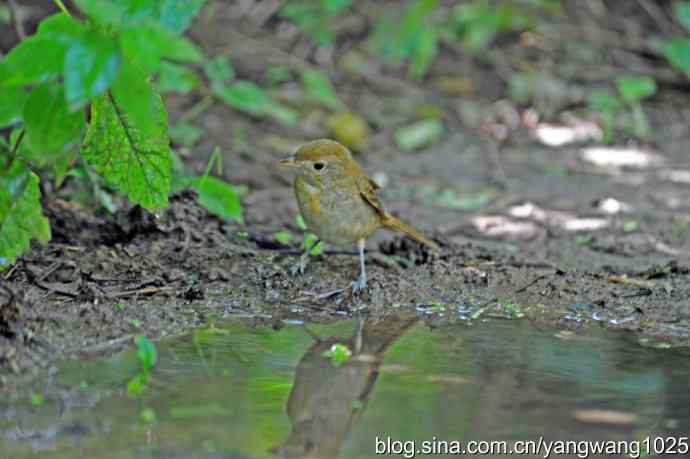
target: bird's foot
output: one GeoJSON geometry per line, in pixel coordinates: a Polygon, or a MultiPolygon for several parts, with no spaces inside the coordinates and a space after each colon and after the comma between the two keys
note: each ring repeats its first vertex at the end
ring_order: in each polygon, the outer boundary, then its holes
{"type": "Polygon", "coordinates": [[[357,295],[361,292],[366,288],[366,276],[360,274],[357,279],[356,281],[352,282],[351,286],[352,288],[352,296],[357,295]]]}
{"type": "Polygon", "coordinates": [[[308,258],[300,257],[299,261],[291,265],[289,269],[291,275],[295,276],[299,275],[303,275],[305,271],[308,264],[308,258]]]}

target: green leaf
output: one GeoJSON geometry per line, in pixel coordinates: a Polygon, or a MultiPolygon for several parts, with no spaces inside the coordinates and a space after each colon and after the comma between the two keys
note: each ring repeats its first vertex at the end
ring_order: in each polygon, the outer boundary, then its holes
{"type": "Polygon", "coordinates": [[[103,26],[108,26],[113,29],[118,30],[124,19],[126,5],[129,1],[116,2],[109,0],[74,0],[74,3],[78,6],[80,10],[84,12],[89,19],[103,26]]]}
{"type": "Polygon", "coordinates": [[[398,147],[406,151],[411,151],[429,145],[438,141],[443,134],[444,130],[443,124],[440,120],[431,119],[418,122],[408,126],[403,127],[397,130],[394,137],[398,147]]]}
{"type": "Polygon", "coordinates": [[[615,113],[622,109],[621,103],[615,93],[607,89],[595,90],[589,96],[589,104],[592,109],[604,113],[615,113]]]}
{"type": "Polygon", "coordinates": [[[67,45],[79,39],[86,30],[85,26],[80,22],[76,20],[72,17],[64,13],[57,13],[42,20],[38,27],[37,34],[42,38],[55,40],[63,44],[67,45]]]}
{"type": "Polygon", "coordinates": [[[423,77],[436,56],[438,51],[437,35],[435,31],[429,28],[421,31],[416,48],[411,57],[409,71],[411,77],[415,79],[420,79],[423,77]]]}
{"type": "Polygon", "coordinates": [[[160,26],[152,26],[144,27],[127,27],[119,34],[119,42],[125,58],[132,61],[147,73],[153,73],[158,70],[161,59],[166,58],[179,61],[198,62],[202,59],[202,54],[194,44],[185,37],[177,36],[160,26]]]}
{"type": "Polygon", "coordinates": [[[54,84],[44,84],[33,89],[26,102],[23,115],[26,131],[26,139],[31,151],[31,157],[39,164],[43,164],[65,153],[76,145],[80,140],[85,127],[85,114],[83,108],[71,113],[66,103],[62,85],[54,84]]]}
{"type": "Polygon", "coordinates": [[[30,239],[36,239],[42,242],[47,242],[51,236],[49,221],[42,213],[38,176],[29,170],[23,161],[15,159],[10,166],[8,157],[0,155],[0,220],[0,269],[4,269],[13,263],[18,256],[29,248],[30,239]]]}
{"type": "Polygon", "coordinates": [[[656,93],[657,87],[655,80],[649,77],[632,77],[628,76],[617,78],[616,83],[622,98],[625,102],[634,103],[651,96],[656,93]]]}
{"type": "Polygon", "coordinates": [[[208,61],[204,65],[204,73],[214,87],[217,85],[220,88],[230,81],[235,78],[235,72],[226,57],[220,56],[208,61]]]}
{"type": "Polygon", "coordinates": [[[22,87],[16,86],[18,87],[0,87],[0,128],[10,126],[19,123],[23,118],[24,105],[29,94],[22,87]]]}
{"type": "Polygon", "coordinates": [[[302,215],[298,215],[295,221],[298,227],[301,229],[306,231],[307,229],[306,223],[302,215]]]}
{"type": "Polygon", "coordinates": [[[302,73],[302,78],[306,94],[309,98],[319,101],[332,110],[339,111],[343,109],[344,107],[343,103],[339,100],[328,78],[320,71],[307,69],[302,73]]]}
{"type": "Polygon", "coordinates": [[[14,48],[10,52],[0,63],[0,86],[8,86],[25,85],[49,79],[62,74],[66,49],[65,45],[55,40],[43,38],[39,36],[33,36],[24,40],[14,48]]]}
{"type": "Polygon", "coordinates": [[[312,233],[309,233],[305,235],[303,242],[302,247],[305,251],[309,247],[311,247],[310,256],[316,256],[322,253],[324,249],[324,245],[322,241],[315,245],[313,244],[319,237],[312,233]]]}
{"type": "Polygon", "coordinates": [[[224,87],[213,87],[214,93],[230,106],[256,116],[262,116],[267,115],[286,125],[292,125],[297,121],[298,117],[296,113],[288,108],[270,99],[265,91],[253,83],[248,81],[241,80],[230,86],[224,87]]]}
{"type": "Polygon", "coordinates": [[[156,85],[157,89],[161,92],[175,92],[183,94],[187,93],[198,86],[199,82],[198,78],[195,72],[187,67],[172,63],[163,61],[160,65],[156,85]]]}
{"type": "Polygon", "coordinates": [[[117,103],[126,115],[132,127],[140,131],[142,135],[150,135],[156,137],[161,135],[161,127],[163,127],[163,136],[167,127],[167,117],[159,95],[148,80],[148,76],[132,62],[124,61],[120,72],[112,88],[112,93],[117,103]]]}
{"type": "Polygon", "coordinates": [[[690,40],[683,38],[677,37],[667,41],[664,45],[663,50],[666,57],[671,63],[674,66],[685,73],[690,78],[690,40]]]}
{"type": "Polygon", "coordinates": [[[676,16],[678,20],[686,29],[690,31],[690,2],[678,2],[674,4],[676,16]]]}
{"type": "Polygon", "coordinates": [[[142,369],[145,373],[149,371],[154,367],[157,362],[157,351],[154,343],[144,336],[140,335],[135,338],[135,342],[137,346],[137,356],[142,369]]]}
{"type": "Polygon", "coordinates": [[[162,0],[160,8],[160,16],[159,20],[161,24],[174,33],[181,34],[187,29],[192,19],[198,12],[204,4],[206,0],[162,0]]]}
{"type": "Polygon", "coordinates": [[[274,235],[275,239],[282,244],[287,245],[292,241],[293,237],[291,233],[287,231],[282,230],[277,232],[274,235]]]}
{"type": "Polygon", "coordinates": [[[65,153],[61,155],[56,158],[53,164],[53,168],[55,177],[55,183],[56,189],[60,187],[64,179],[70,171],[76,159],[79,152],[79,148],[76,144],[75,147],[69,150],[65,153]]]}
{"type": "Polygon", "coordinates": [[[94,97],[106,91],[116,78],[121,62],[121,56],[117,44],[111,39],[103,34],[92,31],[83,35],[81,39],[71,44],[65,56],[65,96],[68,104],[79,106],[84,105],[94,97]]]}
{"type": "Polygon", "coordinates": [[[199,193],[199,200],[200,204],[212,213],[223,218],[242,221],[242,210],[239,198],[234,188],[229,184],[217,178],[209,176],[204,176],[193,179],[190,186],[199,193]]]}
{"type": "Polygon", "coordinates": [[[327,350],[322,353],[322,356],[331,359],[331,364],[335,367],[337,367],[349,360],[352,355],[352,351],[344,344],[338,343],[334,344],[327,350]]]}
{"type": "Polygon", "coordinates": [[[169,134],[172,142],[179,145],[191,146],[197,143],[202,136],[202,130],[188,122],[180,121],[169,127],[169,134]]]}
{"type": "Polygon", "coordinates": [[[152,113],[153,129],[142,130],[135,122],[135,118],[130,111],[132,103],[126,107],[120,99],[115,106],[115,98],[108,94],[95,98],[91,108],[91,122],[82,147],[82,155],[106,180],[109,184],[121,192],[126,193],[131,201],[151,210],[167,206],[172,177],[172,161],[170,151],[165,110],[159,96],[151,91],[142,97],[151,97],[157,111],[152,113]]]}

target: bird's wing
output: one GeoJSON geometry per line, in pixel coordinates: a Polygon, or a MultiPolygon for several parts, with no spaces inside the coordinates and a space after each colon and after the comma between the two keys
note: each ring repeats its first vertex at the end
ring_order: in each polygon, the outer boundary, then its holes
{"type": "Polygon", "coordinates": [[[387,214],[375,193],[375,190],[380,188],[377,184],[366,175],[362,174],[357,181],[357,186],[360,194],[365,201],[369,204],[382,216],[386,216],[387,214]]]}

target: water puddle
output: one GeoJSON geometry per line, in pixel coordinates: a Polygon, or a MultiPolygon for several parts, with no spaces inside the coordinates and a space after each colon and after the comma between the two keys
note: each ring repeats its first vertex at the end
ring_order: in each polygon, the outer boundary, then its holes
{"type": "Polygon", "coordinates": [[[145,392],[139,396],[128,395],[126,385],[139,370],[136,350],[97,360],[64,362],[50,379],[20,393],[4,394],[0,403],[0,458],[269,458],[273,457],[374,458],[376,448],[420,449],[426,440],[428,447],[451,447],[454,441],[514,441],[591,440],[628,440],[685,435],[690,431],[690,360],[685,350],[642,348],[631,335],[592,328],[573,332],[537,326],[525,320],[483,320],[464,325],[430,327],[416,316],[392,316],[376,321],[346,320],[327,325],[285,324],[278,330],[232,322],[201,330],[182,338],[157,343],[158,359],[145,392]]]}

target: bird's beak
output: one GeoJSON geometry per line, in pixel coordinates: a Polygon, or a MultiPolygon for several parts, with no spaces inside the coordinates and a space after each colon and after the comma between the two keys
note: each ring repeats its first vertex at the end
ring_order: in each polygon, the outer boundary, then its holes
{"type": "Polygon", "coordinates": [[[294,155],[291,155],[287,157],[282,159],[281,159],[276,162],[276,165],[280,167],[296,167],[297,163],[294,155]]]}

